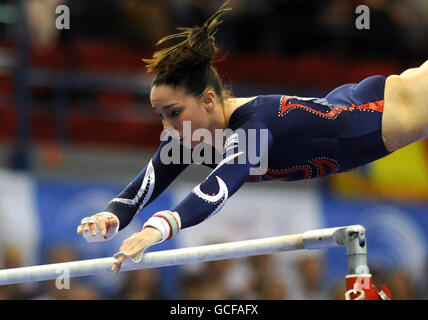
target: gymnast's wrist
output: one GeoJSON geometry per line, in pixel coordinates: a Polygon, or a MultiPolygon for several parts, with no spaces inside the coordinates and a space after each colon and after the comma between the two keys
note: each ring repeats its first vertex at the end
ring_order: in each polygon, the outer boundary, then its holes
{"type": "Polygon", "coordinates": [[[169,240],[176,236],[180,230],[181,226],[181,221],[180,217],[178,213],[167,210],[158,212],[148,219],[146,223],[144,224],[143,229],[150,227],[156,229],[160,232],[160,240],[156,243],[160,243],[166,240],[169,240]]]}
{"type": "Polygon", "coordinates": [[[162,240],[162,234],[159,230],[155,228],[150,226],[146,226],[143,230],[144,234],[144,238],[150,243],[150,245],[158,243],[162,240]]]}

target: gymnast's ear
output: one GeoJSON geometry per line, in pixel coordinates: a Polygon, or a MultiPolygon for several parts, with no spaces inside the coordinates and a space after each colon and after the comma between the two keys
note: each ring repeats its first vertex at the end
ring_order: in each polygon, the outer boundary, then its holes
{"type": "Polygon", "coordinates": [[[208,112],[212,111],[214,107],[217,100],[217,97],[213,89],[209,88],[205,90],[201,97],[201,101],[203,106],[207,112],[208,112]]]}

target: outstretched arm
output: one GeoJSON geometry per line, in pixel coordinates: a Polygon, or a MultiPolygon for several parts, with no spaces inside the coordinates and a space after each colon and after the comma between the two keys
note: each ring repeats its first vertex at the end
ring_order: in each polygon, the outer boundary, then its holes
{"type": "Polygon", "coordinates": [[[223,155],[223,159],[204,181],[196,186],[183,201],[169,210],[159,212],[154,215],[146,222],[142,231],[135,234],[126,240],[120,249],[121,256],[117,256],[113,270],[118,273],[122,261],[127,257],[132,257],[137,261],[141,258],[141,254],[149,245],[170,239],[176,235],[181,229],[196,225],[218,212],[224,206],[226,202],[248,179],[250,175],[258,174],[266,167],[267,155],[272,145],[272,136],[269,130],[263,124],[256,120],[249,120],[230,136],[223,155]]]}
{"type": "Polygon", "coordinates": [[[272,137],[270,131],[266,128],[264,124],[256,120],[249,120],[227,138],[226,147],[223,155],[223,159],[202,183],[194,187],[184,200],[170,210],[179,214],[181,222],[181,228],[187,228],[198,224],[219,212],[226,202],[248,179],[250,175],[254,175],[262,173],[263,167],[267,170],[267,156],[272,144],[272,137]]]}
{"type": "Polygon", "coordinates": [[[146,166],[136,177],[118,196],[111,200],[103,212],[94,216],[89,219],[88,223],[83,223],[78,229],[78,233],[82,233],[82,231],[91,231],[92,235],[96,235],[96,225],[100,228],[101,235],[110,240],[118,231],[126,227],[139,212],[161,194],[172,182],[188,165],[183,159],[185,148],[177,142],[172,140],[172,136],[169,135],[164,138],[157,151],[153,157],[146,166]],[[168,152],[173,149],[179,152],[176,159],[168,152]]]}

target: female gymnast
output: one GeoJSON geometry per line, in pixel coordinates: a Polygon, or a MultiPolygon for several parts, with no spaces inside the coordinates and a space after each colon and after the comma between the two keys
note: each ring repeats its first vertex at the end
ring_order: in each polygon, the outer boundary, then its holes
{"type": "MultiPolygon", "coordinates": [[[[338,87],[323,98],[304,98],[279,94],[239,98],[232,97],[224,87],[212,63],[216,53],[214,36],[222,16],[231,9],[225,4],[200,27],[180,28],[181,32],[161,39],[158,44],[174,39],[185,38],[181,42],[164,49],[155,52],[152,59],[145,59],[148,71],[155,74],[151,89],[150,98],[153,109],[159,114],[165,130],[175,129],[178,134],[177,144],[182,148],[191,140],[191,135],[196,129],[206,128],[214,137],[216,129],[231,130],[222,149],[223,158],[220,162],[202,163],[214,169],[209,176],[192,190],[183,201],[168,210],[158,212],[148,219],[141,230],[124,241],[116,257],[112,270],[117,273],[124,259],[128,257],[138,261],[146,248],[176,236],[180,230],[200,223],[220,210],[228,199],[247,181],[286,180],[308,179],[351,170],[381,158],[398,149],[428,136],[428,61],[417,68],[408,69],[399,75],[369,77],[356,84],[348,84],[338,87]],[[255,146],[260,156],[268,158],[267,167],[261,175],[251,169],[262,167],[250,159],[247,151],[237,147],[242,141],[255,146]],[[184,129],[184,121],[191,121],[190,135],[184,129]],[[268,134],[251,135],[250,130],[263,131],[268,134]]],[[[161,161],[163,147],[167,146],[173,137],[162,141],[155,155],[138,175],[102,212],[82,220],[76,232],[90,237],[108,240],[129,224],[131,220],[163,191],[188,165],[184,162],[165,164],[161,161]]],[[[193,149],[199,142],[192,142],[186,145],[193,149]]]]}

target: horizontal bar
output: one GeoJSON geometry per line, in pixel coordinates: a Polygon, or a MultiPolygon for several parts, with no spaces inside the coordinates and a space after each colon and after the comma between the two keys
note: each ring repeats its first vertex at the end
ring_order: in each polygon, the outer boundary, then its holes
{"type": "Polygon", "coordinates": [[[345,229],[357,227],[355,226],[346,226],[342,227],[328,228],[308,231],[303,234],[303,240],[305,248],[310,250],[315,249],[320,249],[329,248],[337,246],[345,245],[345,229]]]}
{"type": "MultiPolygon", "coordinates": [[[[122,265],[121,272],[142,269],[154,268],[217,260],[232,259],[250,256],[269,254],[286,251],[299,250],[306,249],[304,242],[304,236],[306,234],[301,234],[289,235],[226,243],[160,251],[145,253],[139,263],[135,263],[127,258],[122,265]]],[[[69,278],[96,275],[110,273],[114,261],[114,257],[104,258],[35,266],[18,268],[12,269],[0,270],[0,285],[4,285],[31,282],[51,280],[59,278],[69,278]]],[[[339,245],[331,241],[331,236],[326,238],[326,234],[331,234],[335,232],[337,228],[331,229],[321,229],[316,232],[311,232],[307,238],[310,239],[318,234],[323,236],[328,242],[327,248],[339,245]]]]}

